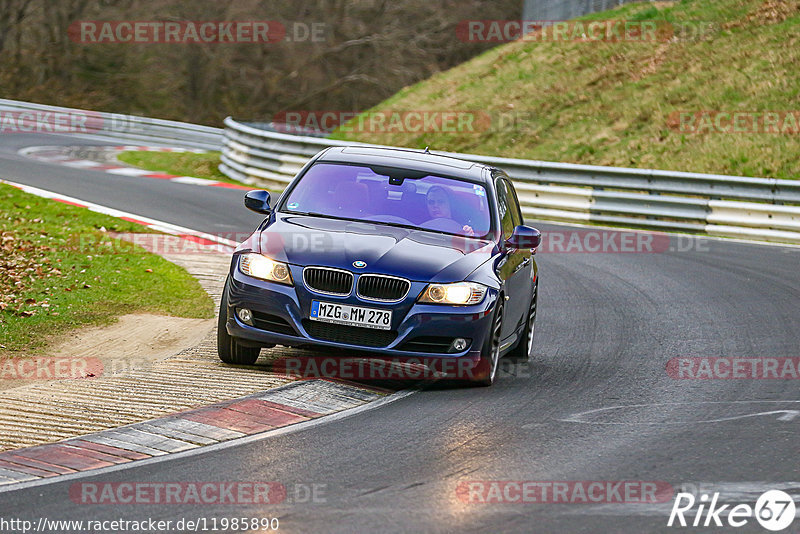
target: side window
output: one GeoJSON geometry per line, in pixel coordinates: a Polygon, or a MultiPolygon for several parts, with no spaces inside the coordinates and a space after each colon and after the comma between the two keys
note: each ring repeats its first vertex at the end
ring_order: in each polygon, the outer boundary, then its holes
{"type": "Polygon", "coordinates": [[[513,218],[514,204],[513,197],[509,194],[506,183],[503,179],[497,179],[496,184],[498,206],[498,210],[500,218],[503,240],[507,240],[512,235],[515,224],[513,218]]]}
{"type": "Polygon", "coordinates": [[[514,226],[518,226],[524,224],[522,215],[515,189],[513,185],[510,181],[502,180],[506,183],[508,191],[508,207],[512,214],[512,217],[514,222],[514,226]]]}

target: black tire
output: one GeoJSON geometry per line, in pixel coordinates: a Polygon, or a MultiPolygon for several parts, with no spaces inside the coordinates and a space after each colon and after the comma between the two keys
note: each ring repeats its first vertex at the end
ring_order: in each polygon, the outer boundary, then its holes
{"type": "Polygon", "coordinates": [[[535,325],[537,308],[538,292],[538,279],[533,288],[533,293],[529,310],[524,327],[523,334],[517,344],[506,356],[508,358],[514,361],[520,362],[524,362],[529,360],[532,350],[532,346],[535,334],[535,325]]]}
{"type": "Polygon", "coordinates": [[[503,316],[503,296],[499,295],[498,302],[492,320],[489,333],[482,349],[480,359],[477,364],[473,367],[470,381],[472,385],[488,387],[492,385],[495,381],[500,359],[500,337],[502,328],[503,316]]]}
{"type": "Polygon", "coordinates": [[[228,306],[227,297],[229,282],[226,278],[226,280],[222,295],[218,319],[217,344],[218,355],[221,360],[226,363],[233,364],[250,365],[256,362],[260,353],[260,348],[256,347],[247,347],[239,344],[235,338],[229,335],[226,328],[226,324],[228,317],[228,306]]]}

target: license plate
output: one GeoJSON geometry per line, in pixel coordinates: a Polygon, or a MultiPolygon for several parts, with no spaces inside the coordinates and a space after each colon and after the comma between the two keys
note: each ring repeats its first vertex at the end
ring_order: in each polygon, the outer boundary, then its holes
{"type": "Polygon", "coordinates": [[[323,322],[376,329],[387,330],[391,329],[391,323],[392,311],[388,310],[374,309],[328,302],[312,301],[310,319],[323,322]]]}

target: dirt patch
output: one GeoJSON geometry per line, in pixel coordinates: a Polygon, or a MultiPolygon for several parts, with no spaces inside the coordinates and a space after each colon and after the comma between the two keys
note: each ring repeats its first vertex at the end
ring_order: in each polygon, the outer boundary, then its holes
{"type": "Polygon", "coordinates": [[[748,25],[759,25],[778,24],[790,17],[800,13],[800,0],[765,0],[759,7],[747,15],[743,20],[732,22],[723,26],[725,28],[742,27],[748,25]]]}
{"type": "Polygon", "coordinates": [[[774,24],[782,22],[788,18],[800,12],[800,1],[796,0],[767,0],[755,11],[749,15],[747,19],[755,23],[766,24],[774,24]]]}
{"type": "Polygon", "coordinates": [[[669,48],[669,44],[663,42],[646,61],[641,67],[638,72],[634,72],[630,79],[633,81],[638,81],[645,77],[656,73],[666,58],[669,48]]]}
{"type": "MultiPolygon", "coordinates": [[[[88,378],[107,377],[149,367],[152,362],[174,356],[186,348],[198,345],[214,327],[215,319],[194,319],[148,314],[129,314],[119,318],[118,322],[108,326],[79,329],[51,345],[45,360],[40,357],[31,357],[34,363],[25,368],[29,372],[31,368],[43,367],[41,362],[67,361],[70,367],[77,367],[78,373],[88,378]]],[[[36,380],[13,379],[14,369],[24,369],[18,365],[7,368],[0,380],[0,391],[31,384],[36,380]]],[[[22,362],[21,358],[13,358],[17,362],[22,362]]]]}

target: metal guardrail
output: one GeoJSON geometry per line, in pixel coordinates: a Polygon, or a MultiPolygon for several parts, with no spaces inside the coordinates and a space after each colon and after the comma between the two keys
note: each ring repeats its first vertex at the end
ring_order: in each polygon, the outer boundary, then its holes
{"type": "MultiPolygon", "coordinates": [[[[729,176],[669,171],[580,165],[441,152],[435,152],[502,168],[511,176],[515,183],[525,216],[530,219],[625,226],[657,230],[690,232],[758,240],[800,243],[800,181],[729,176]]],[[[226,119],[220,170],[231,178],[257,186],[285,186],[311,157],[328,146],[364,145],[355,143],[262,130],[236,121],[230,117],[226,119]]]]}
{"type": "Polygon", "coordinates": [[[74,135],[74,134],[95,135],[127,142],[140,142],[173,145],[183,147],[211,150],[219,150],[222,143],[223,129],[187,123],[129,115],[83,110],[4,99],[0,99],[0,120],[0,133],[11,131],[22,133],[42,133],[74,135]]]}
{"type": "MultiPolygon", "coordinates": [[[[800,181],[729,176],[668,171],[581,165],[436,152],[502,168],[514,179],[525,216],[531,219],[626,226],[657,230],[693,232],[770,241],[800,243],[800,181]]],[[[76,134],[93,136],[106,141],[110,138],[127,144],[132,142],[217,150],[222,149],[220,170],[231,178],[257,186],[285,186],[312,156],[328,146],[366,145],[311,136],[301,136],[262,129],[227,118],[225,130],[182,122],[53,106],[0,99],[0,133],[10,130],[76,134]]]]}

